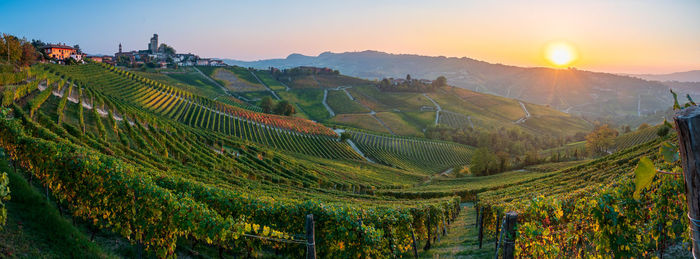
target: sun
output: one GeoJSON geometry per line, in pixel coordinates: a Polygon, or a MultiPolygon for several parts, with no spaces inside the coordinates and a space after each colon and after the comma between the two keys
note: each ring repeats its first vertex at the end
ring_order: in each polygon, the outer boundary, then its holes
{"type": "Polygon", "coordinates": [[[555,66],[559,67],[563,67],[572,63],[579,57],[575,48],[569,44],[565,42],[555,42],[547,45],[545,52],[545,56],[548,61],[555,66]]]}

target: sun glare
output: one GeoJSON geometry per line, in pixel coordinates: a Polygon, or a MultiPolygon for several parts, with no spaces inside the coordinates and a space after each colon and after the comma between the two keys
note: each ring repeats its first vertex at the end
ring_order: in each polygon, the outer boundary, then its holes
{"type": "Polygon", "coordinates": [[[577,53],[575,49],[570,45],[566,43],[560,42],[552,43],[547,46],[545,55],[547,60],[554,65],[558,67],[562,67],[570,64],[577,59],[577,53]]]}

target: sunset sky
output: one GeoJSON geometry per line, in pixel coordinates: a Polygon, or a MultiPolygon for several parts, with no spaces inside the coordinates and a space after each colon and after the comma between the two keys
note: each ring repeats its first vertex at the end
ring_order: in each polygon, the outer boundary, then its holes
{"type": "Polygon", "coordinates": [[[192,52],[201,56],[247,60],[281,58],[293,53],[316,55],[325,51],[337,52],[370,50],[438,56],[469,57],[490,62],[524,66],[553,66],[545,58],[545,48],[551,42],[565,42],[574,47],[579,56],[572,66],[588,70],[627,73],[664,73],[700,69],[700,1],[503,1],[368,1],[130,1],[60,1],[0,1],[0,31],[31,39],[80,45],[85,52],[92,54],[113,54],[121,41],[125,50],[146,49],[151,34],[158,33],[161,42],[171,45],[179,52],[192,52]]]}

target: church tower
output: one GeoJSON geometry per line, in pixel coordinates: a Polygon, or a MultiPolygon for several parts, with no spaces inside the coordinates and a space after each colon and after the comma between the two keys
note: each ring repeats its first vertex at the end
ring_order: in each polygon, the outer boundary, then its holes
{"type": "Polygon", "coordinates": [[[150,40],[149,46],[149,50],[151,53],[152,54],[156,54],[158,49],[158,35],[156,34],[154,34],[152,38],[150,40]]]}
{"type": "Polygon", "coordinates": [[[123,44],[119,43],[119,48],[118,53],[122,53],[122,45],[123,44]]]}

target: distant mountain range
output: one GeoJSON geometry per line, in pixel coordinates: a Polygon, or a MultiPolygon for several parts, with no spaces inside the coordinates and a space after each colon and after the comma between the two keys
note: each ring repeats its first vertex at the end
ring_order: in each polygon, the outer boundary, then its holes
{"type": "MultiPolygon", "coordinates": [[[[637,77],[571,69],[564,70],[538,67],[521,67],[490,63],[469,58],[439,57],[403,54],[392,54],[375,51],[337,53],[325,52],[317,56],[307,56],[299,54],[293,54],[284,59],[274,59],[255,61],[224,60],[228,64],[248,67],[263,68],[273,67],[286,68],[301,66],[327,67],[340,70],[342,74],[371,79],[379,79],[387,77],[402,78],[409,74],[414,78],[434,79],[442,75],[448,79],[448,84],[476,91],[518,99],[538,104],[550,106],[565,112],[596,118],[605,118],[618,120],[622,118],[633,119],[645,116],[652,116],[660,120],[658,113],[668,109],[672,103],[668,85],[662,82],[645,80],[637,77]]],[[[699,90],[681,83],[682,88],[693,95],[700,94],[699,90]]]]}
{"type": "Polygon", "coordinates": [[[671,73],[667,74],[637,74],[639,75],[631,74],[627,74],[630,76],[636,77],[648,80],[661,81],[666,81],[689,82],[700,82],[700,70],[691,70],[691,71],[671,73]]]}

